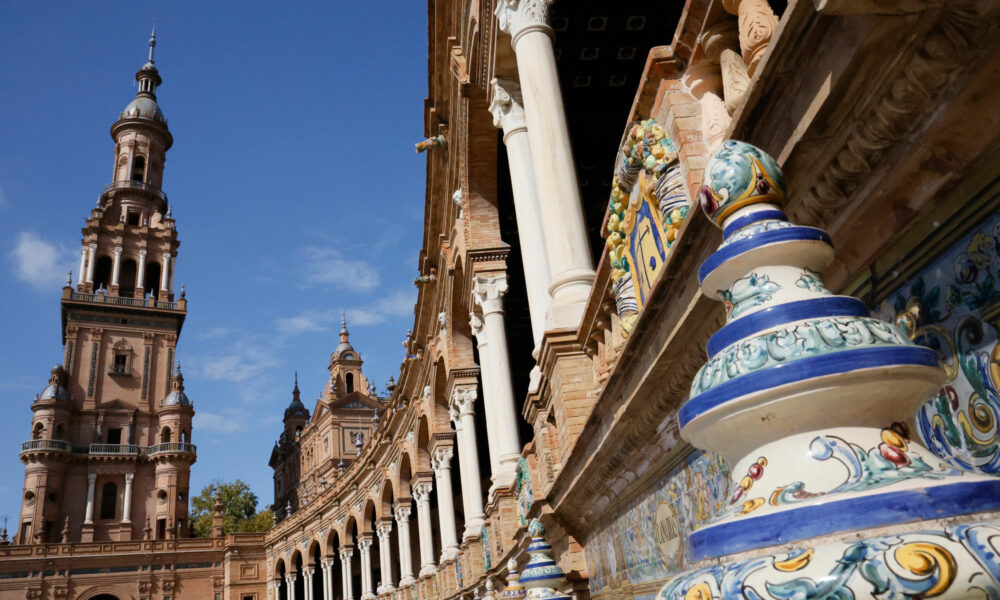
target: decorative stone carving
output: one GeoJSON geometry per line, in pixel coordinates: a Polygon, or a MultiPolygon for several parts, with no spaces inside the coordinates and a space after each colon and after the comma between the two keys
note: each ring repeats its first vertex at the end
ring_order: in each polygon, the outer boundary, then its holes
{"type": "Polygon", "coordinates": [[[727,12],[738,16],[739,30],[739,38],[743,59],[747,66],[747,70],[750,76],[754,75],[778,24],[778,19],[766,0],[723,0],[722,4],[727,12]]]}
{"type": "Polygon", "coordinates": [[[437,475],[440,471],[450,469],[450,461],[453,456],[453,450],[449,447],[437,447],[431,459],[431,466],[437,475]]]}
{"type": "Polygon", "coordinates": [[[477,305],[481,307],[484,315],[503,312],[503,297],[509,289],[506,275],[496,275],[494,276],[477,276],[474,281],[474,285],[472,291],[473,299],[477,305]]]}
{"type": "Polygon", "coordinates": [[[512,80],[494,78],[491,82],[493,90],[493,96],[489,109],[493,116],[493,122],[494,126],[503,130],[505,139],[512,134],[527,128],[520,87],[518,83],[512,80]]]}
{"type": "Polygon", "coordinates": [[[470,312],[470,327],[472,335],[481,343],[479,344],[485,343],[485,339],[484,324],[482,318],[474,312],[470,312]]]}
{"type": "Polygon", "coordinates": [[[434,486],[429,482],[424,483],[418,483],[412,487],[414,500],[419,504],[429,502],[431,492],[434,486]]]}
{"type": "Polygon", "coordinates": [[[469,414],[474,414],[475,406],[475,402],[478,396],[478,392],[476,388],[469,387],[467,388],[456,388],[452,394],[452,407],[457,408],[460,415],[469,414]]]}
{"type": "Polygon", "coordinates": [[[701,99],[702,134],[706,145],[710,152],[715,150],[724,140],[730,124],[731,120],[727,107],[719,96],[711,92],[707,92],[701,99]]]}
{"type": "Polygon", "coordinates": [[[497,17],[499,27],[502,31],[511,35],[514,42],[521,35],[531,30],[541,30],[550,35],[554,34],[549,24],[549,8],[554,0],[498,0],[494,13],[497,17]]]}
{"type": "Polygon", "coordinates": [[[733,50],[727,48],[720,53],[720,66],[722,77],[726,111],[731,115],[743,102],[750,85],[750,76],[742,58],[733,50]]]}

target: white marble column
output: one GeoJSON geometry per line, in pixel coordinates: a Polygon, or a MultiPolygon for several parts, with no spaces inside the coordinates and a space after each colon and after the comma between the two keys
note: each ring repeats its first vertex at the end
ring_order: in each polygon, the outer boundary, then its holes
{"type": "Polygon", "coordinates": [[[411,513],[410,501],[397,504],[395,511],[395,515],[398,531],[398,537],[400,560],[400,579],[399,584],[401,588],[411,585],[415,582],[413,575],[410,535],[410,527],[409,520],[411,513]]]}
{"type": "Polygon", "coordinates": [[[281,598],[280,588],[281,584],[281,578],[277,578],[271,581],[272,585],[273,597],[274,600],[280,600],[281,598]]]}
{"type": "Polygon", "coordinates": [[[361,600],[370,600],[375,597],[372,588],[371,553],[371,547],[372,543],[371,534],[365,534],[358,542],[361,555],[361,567],[362,583],[361,600]]]}
{"type": "Polygon", "coordinates": [[[91,243],[88,248],[88,259],[86,279],[87,283],[93,283],[94,272],[95,268],[97,244],[91,243]]]}
{"type": "Polygon", "coordinates": [[[393,584],[391,558],[391,539],[392,521],[388,520],[378,524],[377,529],[377,533],[379,542],[381,582],[377,589],[378,594],[390,593],[396,590],[393,584]]]}
{"type": "Polygon", "coordinates": [[[342,570],[342,589],[344,600],[354,600],[351,569],[351,559],[353,555],[353,549],[349,548],[340,551],[341,564],[342,570]]]}
{"type": "Polygon", "coordinates": [[[125,487],[123,504],[122,521],[123,524],[131,523],[130,515],[132,496],[132,490],[134,474],[132,473],[125,473],[125,487]]]}
{"type": "Polygon", "coordinates": [[[545,328],[545,318],[551,299],[548,291],[551,284],[551,277],[547,260],[539,260],[547,255],[538,194],[535,179],[520,86],[514,81],[493,79],[493,98],[490,106],[494,125],[503,130],[508,159],[515,211],[535,350],[539,349],[545,328]]]}
{"type": "Polygon", "coordinates": [[[163,291],[169,291],[170,269],[171,262],[169,255],[165,254],[161,257],[162,263],[161,284],[160,289],[163,291]]]}
{"type": "Polygon", "coordinates": [[[88,248],[85,246],[81,248],[81,252],[80,267],[78,273],[78,284],[81,284],[85,282],[87,277],[87,266],[88,248]]]}
{"type": "Polygon", "coordinates": [[[513,388],[503,313],[503,296],[508,290],[506,275],[477,276],[474,283],[473,298],[483,311],[484,332],[490,343],[485,358],[481,352],[482,370],[491,372],[489,379],[492,390],[487,390],[484,381],[484,394],[487,428],[495,430],[497,465],[492,477],[493,489],[510,486],[514,481],[517,465],[521,452],[517,423],[518,416],[513,388]]]}
{"type": "Polygon", "coordinates": [[[96,473],[88,474],[88,485],[84,524],[93,524],[94,500],[95,487],[97,475],[96,473]]]}
{"type": "Polygon", "coordinates": [[[489,418],[492,413],[490,407],[494,388],[492,378],[497,375],[491,370],[487,370],[485,366],[489,362],[488,357],[491,350],[482,315],[472,312],[470,316],[470,327],[472,335],[476,338],[479,357],[481,365],[480,374],[483,390],[485,412],[487,423],[486,430],[490,469],[490,477],[492,482],[499,469],[499,461],[498,446],[496,438],[496,428],[490,425],[489,418]]]}
{"type": "Polygon", "coordinates": [[[527,125],[549,268],[552,279],[550,291],[552,298],[547,328],[575,328],[579,325],[594,277],[593,266],[564,108],[560,89],[552,40],[554,34],[548,23],[550,0],[498,0],[496,11],[500,29],[512,36],[512,46],[515,51],[527,125]]]}
{"type": "Polygon", "coordinates": [[[286,588],[288,600],[293,600],[295,597],[295,587],[297,576],[295,572],[291,572],[286,574],[286,588]]]}
{"type": "Polygon", "coordinates": [[[477,392],[475,388],[459,388],[454,390],[450,409],[452,421],[455,425],[459,447],[459,461],[465,522],[464,538],[475,537],[479,535],[485,519],[483,508],[483,503],[474,417],[474,411],[477,392]]]}
{"type": "Polygon", "coordinates": [[[139,258],[137,270],[137,276],[136,287],[145,290],[144,282],[145,266],[147,251],[144,249],[139,251],[139,258]]]}
{"type": "Polygon", "coordinates": [[[435,449],[431,462],[432,469],[434,470],[437,488],[438,509],[442,551],[440,561],[442,562],[456,558],[460,552],[456,536],[454,500],[451,484],[450,461],[454,454],[450,447],[440,447],[435,449]]]}
{"type": "Polygon", "coordinates": [[[321,569],[323,593],[323,600],[334,600],[332,589],[332,572],[334,561],[333,557],[321,560],[321,569]]]}
{"type": "Polygon", "coordinates": [[[120,246],[116,246],[114,250],[112,277],[111,286],[119,286],[119,279],[121,260],[121,256],[124,249],[120,246]]]}
{"type": "Polygon", "coordinates": [[[419,576],[432,575],[436,570],[433,554],[433,546],[430,501],[430,495],[433,487],[430,482],[413,485],[413,496],[417,504],[421,565],[419,576]]]}
{"type": "Polygon", "coordinates": [[[303,570],[304,598],[307,600],[313,600],[313,577],[315,570],[313,566],[305,566],[303,570]]]}

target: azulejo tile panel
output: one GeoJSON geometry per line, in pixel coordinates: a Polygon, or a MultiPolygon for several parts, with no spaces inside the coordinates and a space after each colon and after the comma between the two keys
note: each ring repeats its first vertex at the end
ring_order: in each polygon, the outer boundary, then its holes
{"type": "Polygon", "coordinates": [[[900,287],[875,310],[879,316],[896,319],[897,324],[918,343],[936,349],[940,354],[949,379],[937,395],[922,406],[917,416],[917,424],[921,438],[934,453],[960,468],[995,474],[1000,473],[1000,445],[998,441],[998,423],[1000,419],[1000,351],[996,320],[1000,312],[1000,211],[989,217],[910,281],[900,287]]]}
{"type": "Polygon", "coordinates": [[[608,525],[601,529],[585,544],[591,594],[629,584],[633,585],[663,580],[689,567],[687,535],[699,525],[708,521],[726,504],[729,494],[729,471],[723,459],[717,455],[694,452],[679,466],[654,485],[649,492],[633,502],[608,525]]]}

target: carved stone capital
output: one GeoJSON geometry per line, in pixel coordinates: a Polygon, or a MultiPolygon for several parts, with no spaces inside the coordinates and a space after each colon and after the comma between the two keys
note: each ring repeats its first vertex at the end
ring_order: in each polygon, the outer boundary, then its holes
{"type": "Polygon", "coordinates": [[[407,506],[399,506],[395,509],[394,514],[397,522],[402,526],[409,521],[412,511],[411,507],[407,506]]]}
{"type": "Polygon", "coordinates": [[[472,292],[473,299],[477,305],[481,307],[484,315],[503,312],[503,297],[509,289],[506,275],[497,275],[493,276],[476,276],[472,292]]]}
{"type": "Polygon", "coordinates": [[[459,415],[470,415],[474,414],[475,404],[478,394],[477,389],[472,386],[467,388],[456,388],[452,394],[452,402],[451,407],[458,410],[459,415]]]}
{"type": "Polygon", "coordinates": [[[433,487],[432,483],[429,482],[416,484],[412,488],[414,500],[419,504],[427,503],[430,499],[430,495],[432,491],[433,487]]]}
{"type": "Polygon", "coordinates": [[[453,456],[453,451],[451,447],[440,447],[435,449],[431,461],[431,466],[436,475],[441,475],[441,472],[450,468],[450,461],[453,456]]]}
{"type": "Polygon", "coordinates": [[[493,97],[489,109],[493,116],[493,126],[503,129],[505,142],[508,136],[518,131],[526,130],[526,119],[523,107],[523,101],[519,84],[512,80],[494,78],[491,82],[493,90],[493,97]]]}
{"type": "Polygon", "coordinates": [[[392,521],[390,520],[378,524],[377,528],[377,532],[380,538],[387,538],[391,535],[392,527],[392,521]]]}
{"type": "Polygon", "coordinates": [[[512,36],[512,43],[516,48],[516,43],[519,37],[531,31],[541,31],[552,37],[553,32],[549,24],[549,8],[554,0],[498,0],[497,6],[494,12],[498,20],[499,29],[512,36]]]}
{"type": "Polygon", "coordinates": [[[340,550],[339,555],[342,561],[346,562],[350,561],[354,553],[353,548],[348,549],[344,549],[340,550]]]}
{"type": "Polygon", "coordinates": [[[370,549],[372,545],[373,541],[370,539],[360,538],[357,543],[359,548],[362,553],[367,553],[370,549]]]}

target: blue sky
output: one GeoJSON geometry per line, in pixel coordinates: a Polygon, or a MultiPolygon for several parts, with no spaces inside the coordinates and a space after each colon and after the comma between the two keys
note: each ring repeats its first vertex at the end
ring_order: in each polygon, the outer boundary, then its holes
{"type": "Polygon", "coordinates": [[[58,301],[67,270],[79,266],[80,229],[112,171],[113,145],[108,129],[135,93],[133,74],[144,63],[151,23],[157,21],[156,62],[164,81],[157,94],[175,141],[167,156],[163,187],[171,202],[181,240],[175,282],[185,284],[190,307],[177,352],[196,411],[193,439],[200,449],[192,473],[192,494],[216,477],[247,480],[265,505],[272,500],[271,471],[266,465],[297,370],[304,399],[311,410],[326,381],[328,357],[335,346],[341,311],[346,310],[352,340],[381,393],[403,358],[400,344],[411,324],[424,201],[425,158],[413,151],[422,134],[422,103],[426,93],[426,4],[418,0],[379,2],[252,3],[242,2],[8,2],[0,6],[0,254],[0,275],[7,284],[0,303],[0,395],[4,408],[0,432],[0,513],[17,520],[24,468],[17,458],[21,441],[30,438],[31,400],[45,386],[50,366],[62,360],[58,301]]]}

